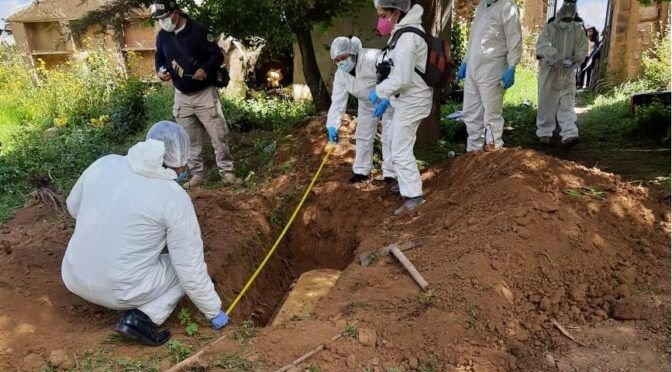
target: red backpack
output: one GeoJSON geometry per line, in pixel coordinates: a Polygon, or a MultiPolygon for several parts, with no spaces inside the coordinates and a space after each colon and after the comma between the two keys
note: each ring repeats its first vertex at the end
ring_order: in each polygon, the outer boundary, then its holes
{"type": "Polygon", "coordinates": [[[387,46],[383,48],[383,52],[394,49],[398,40],[402,34],[409,32],[421,36],[426,42],[428,47],[427,60],[425,69],[425,73],[420,72],[416,67],[415,72],[421,76],[428,86],[438,88],[445,86],[448,82],[452,75],[455,65],[451,55],[451,47],[448,41],[445,41],[435,37],[429,36],[424,32],[417,28],[413,27],[406,27],[397,30],[387,46]]]}

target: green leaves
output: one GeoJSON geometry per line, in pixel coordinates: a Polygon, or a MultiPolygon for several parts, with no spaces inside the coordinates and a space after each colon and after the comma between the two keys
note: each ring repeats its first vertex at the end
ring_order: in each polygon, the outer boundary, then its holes
{"type": "Polygon", "coordinates": [[[196,335],[198,332],[198,325],[192,319],[190,311],[186,308],[182,308],[178,316],[179,320],[180,318],[180,323],[185,326],[185,332],[189,337],[196,335]]]}
{"type": "Polygon", "coordinates": [[[239,0],[206,0],[202,5],[199,18],[208,24],[213,26],[215,32],[221,32],[242,39],[257,36],[267,40],[274,49],[280,49],[290,46],[295,39],[295,33],[301,30],[311,30],[318,25],[328,24],[337,16],[347,14],[362,6],[371,6],[370,2],[363,0],[257,0],[253,1],[239,0]]]}
{"type": "Polygon", "coordinates": [[[192,336],[196,334],[198,331],[198,325],[195,323],[191,323],[186,326],[185,331],[186,332],[188,336],[192,336]]]}

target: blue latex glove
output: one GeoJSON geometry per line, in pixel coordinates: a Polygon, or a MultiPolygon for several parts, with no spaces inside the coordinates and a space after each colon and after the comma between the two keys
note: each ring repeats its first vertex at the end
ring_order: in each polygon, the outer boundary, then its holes
{"type": "Polygon", "coordinates": [[[338,132],[336,128],[334,127],[329,127],[327,128],[328,132],[328,136],[329,142],[334,143],[338,143],[338,132]]]}
{"type": "Polygon", "coordinates": [[[463,80],[466,78],[466,74],[467,66],[466,62],[462,62],[458,70],[457,77],[458,81],[463,80]]]}
{"type": "Polygon", "coordinates": [[[507,89],[511,87],[515,84],[515,65],[514,67],[510,67],[508,68],[503,76],[502,80],[504,89],[507,89]]]}
{"type": "Polygon", "coordinates": [[[381,99],[380,101],[375,108],[373,116],[379,118],[381,118],[384,114],[388,107],[389,107],[390,103],[389,99],[381,99]]]}
{"type": "Polygon", "coordinates": [[[375,89],[374,89],[370,91],[368,98],[371,103],[376,104],[380,101],[380,99],[377,94],[375,89]]]}
{"type": "Polygon", "coordinates": [[[177,183],[181,185],[182,184],[186,181],[188,174],[188,173],[185,169],[185,171],[179,174],[175,180],[177,183]]]}
{"type": "Polygon", "coordinates": [[[224,311],[220,310],[219,314],[214,318],[211,321],[212,328],[215,330],[218,330],[222,328],[227,325],[229,321],[229,317],[227,315],[224,311]]]}

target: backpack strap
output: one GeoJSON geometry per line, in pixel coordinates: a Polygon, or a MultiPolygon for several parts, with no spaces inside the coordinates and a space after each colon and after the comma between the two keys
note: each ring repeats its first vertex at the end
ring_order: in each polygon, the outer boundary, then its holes
{"type": "Polygon", "coordinates": [[[398,41],[401,36],[406,33],[412,33],[421,36],[426,42],[427,38],[426,33],[415,27],[405,27],[396,31],[389,43],[383,48],[383,51],[391,50],[395,48],[398,41]]]}
{"type": "MultiPolygon", "coordinates": [[[[427,40],[427,34],[416,27],[412,27],[408,26],[410,27],[405,27],[397,30],[390,41],[382,50],[386,55],[388,51],[394,49],[396,46],[396,44],[401,36],[406,33],[412,33],[417,35],[423,38],[428,45],[427,40]]],[[[425,74],[421,72],[417,67],[413,70],[424,79],[425,74]]]]}

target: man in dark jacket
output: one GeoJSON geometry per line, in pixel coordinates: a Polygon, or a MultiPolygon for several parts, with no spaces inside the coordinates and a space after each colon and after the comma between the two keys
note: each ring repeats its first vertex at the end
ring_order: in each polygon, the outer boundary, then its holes
{"type": "Polygon", "coordinates": [[[213,85],[217,70],[223,62],[223,54],[205,27],[194,21],[180,11],[175,0],[155,0],[151,8],[153,18],[158,21],[161,27],[156,40],[155,66],[159,79],[166,81],[172,80],[175,91],[173,111],[176,121],[184,127],[191,139],[191,150],[189,165],[192,178],[184,184],[184,188],[193,188],[205,182],[205,169],[202,156],[204,129],[211,138],[220,175],[225,183],[234,183],[238,181],[233,172],[233,162],[228,145],[229,131],[222,111],[217,88],[213,85]]]}

